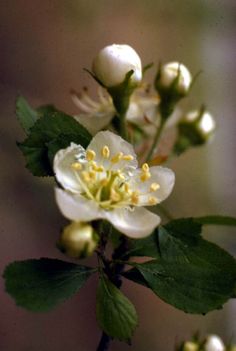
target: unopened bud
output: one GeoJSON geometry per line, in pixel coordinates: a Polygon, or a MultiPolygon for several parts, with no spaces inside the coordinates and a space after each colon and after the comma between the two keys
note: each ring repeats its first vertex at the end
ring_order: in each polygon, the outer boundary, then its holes
{"type": "Polygon", "coordinates": [[[84,258],[92,255],[97,245],[98,241],[98,235],[94,231],[91,225],[85,223],[77,222],[73,222],[65,227],[63,231],[60,239],[58,245],[62,251],[66,254],[71,257],[78,258],[84,258]]]}
{"type": "Polygon", "coordinates": [[[189,112],[180,122],[177,127],[178,127],[178,139],[175,146],[177,153],[180,153],[184,151],[188,148],[192,146],[197,146],[202,145],[209,141],[215,130],[216,126],[215,120],[211,114],[203,108],[202,109],[189,112]]]}
{"type": "Polygon", "coordinates": [[[98,54],[93,61],[92,70],[96,77],[108,88],[116,86],[122,83],[125,79],[126,75],[129,71],[133,70],[133,73],[130,79],[131,83],[138,84],[142,79],[142,66],[140,58],[134,49],[128,45],[120,45],[115,44],[104,47],[98,54]]]}
{"type": "Polygon", "coordinates": [[[186,95],[190,88],[192,81],[192,77],[188,69],[184,65],[177,62],[172,62],[164,65],[160,67],[156,79],[155,83],[156,89],[160,92],[160,96],[163,93],[168,93],[174,96],[182,97],[186,95]]]}
{"type": "Polygon", "coordinates": [[[199,349],[198,343],[197,345],[195,342],[188,341],[184,343],[183,347],[183,351],[198,351],[199,349]]]}
{"type": "Polygon", "coordinates": [[[204,348],[205,351],[225,351],[225,347],[221,338],[216,335],[211,335],[209,336],[208,336],[205,343],[204,348]]]}

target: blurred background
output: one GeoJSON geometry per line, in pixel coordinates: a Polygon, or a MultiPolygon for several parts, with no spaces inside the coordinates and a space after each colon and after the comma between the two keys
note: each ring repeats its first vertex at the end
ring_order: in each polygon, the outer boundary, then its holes
{"type": "MultiPolygon", "coordinates": [[[[48,179],[36,179],[24,167],[24,160],[16,146],[16,140],[20,141],[25,137],[17,122],[14,112],[15,100],[18,94],[25,96],[33,106],[50,103],[69,113],[77,112],[70,99],[69,90],[73,88],[79,91],[86,85],[94,92],[97,85],[82,68],[90,68],[93,57],[103,46],[114,43],[131,45],[141,56],[143,63],[175,61],[183,62],[193,73],[202,72],[185,107],[194,108],[205,102],[217,121],[218,126],[216,136],[208,146],[188,152],[169,165],[175,170],[177,179],[173,194],[165,205],[176,217],[220,213],[236,216],[236,172],[235,165],[236,145],[235,100],[236,78],[235,40],[236,34],[236,2],[232,0],[118,0],[114,1],[104,0],[13,0],[7,1],[1,0],[0,5],[0,80],[1,124],[0,131],[1,175],[0,186],[1,274],[7,262],[45,256],[64,259],[54,246],[58,236],[58,230],[64,221],[55,204],[52,182],[48,179]]],[[[50,313],[44,314],[33,314],[15,306],[14,302],[5,292],[1,281],[0,349],[6,351],[93,351],[101,336],[95,320],[95,298],[96,278],[91,278],[80,293],[50,313]]],[[[124,291],[134,303],[139,313],[140,321],[131,346],[113,341],[111,351],[126,350],[158,350],[173,351],[175,341],[190,337],[197,329],[202,333],[219,333],[227,342],[232,338],[236,343],[236,303],[231,301],[225,305],[224,309],[204,316],[187,315],[162,302],[148,290],[125,281],[124,291]]],[[[232,254],[236,254],[235,229],[221,228],[207,228],[206,237],[228,249],[232,254]]]]}

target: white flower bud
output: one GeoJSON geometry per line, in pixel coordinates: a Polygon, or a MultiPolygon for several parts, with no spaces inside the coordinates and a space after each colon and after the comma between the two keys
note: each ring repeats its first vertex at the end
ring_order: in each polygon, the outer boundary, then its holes
{"type": "Polygon", "coordinates": [[[66,254],[71,257],[80,258],[86,257],[92,255],[97,245],[98,240],[98,236],[94,231],[91,225],[85,223],[77,222],[73,222],[65,227],[60,238],[59,245],[66,254]]]}
{"type": "Polygon", "coordinates": [[[198,346],[195,342],[186,341],[188,342],[185,342],[183,347],[183,351],[198,351],[199,347],[198,346]]]}
{"type": "Polygon", "coordinates": [[[202,112],[198,110],[195,110],[188,113],[183,121],[184,122],[190,124],[195,125],[202,138],[206,141],[207,141],[210,135],[215,131],[216,125],[215,121],[213,117],[208,111],[204,111],[202,112]]]}
{"type": "Polygon", "coordinates": [[[209,336],[208,336],[205,343],[204,348],[205,351],[225,351],[225,347],[221,339],[216,335],[211,335],[209,336]]]}
{"type": "Polygon", "coordinates": [[[178,81],[174,87],[174,91],[178,94],[183,96],[187,94],[190,88],[191,83],[192,81],[192,77],[189,71],[184,65],[177,62],[172,62],[164,65],[160,68],[158,85],[160,88],[165,89],[172,88],[172,84],[178,76],[178,81]]]}
{"type": "Polygon", "coordinates": [[[128,45],[120,45],[114,44],[104,47],[98,54],[93,61],[92,70],[96,77],[107,87],[112,87],[117,85],[123,82],[127,73],[131,70],[135,71],[134,72],[131,77],[131,82],[135,84],[140,82],[142,79],[142,66],[140,58],[134,49],[128,45]]]}

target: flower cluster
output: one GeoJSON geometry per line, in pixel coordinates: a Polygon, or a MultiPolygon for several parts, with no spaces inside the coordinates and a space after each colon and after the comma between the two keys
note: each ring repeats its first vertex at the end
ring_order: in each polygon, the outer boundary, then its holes
{"type": "Polygon", "coordinates": [[[209,335],[202,341],[198,340],[188,341],[187,341],[177,350],[182,351],[234,351],[236,350],[236,346],[232,344],[233,345],[225,346],[225,345],[220,337],[216,335],[209,335]]]}

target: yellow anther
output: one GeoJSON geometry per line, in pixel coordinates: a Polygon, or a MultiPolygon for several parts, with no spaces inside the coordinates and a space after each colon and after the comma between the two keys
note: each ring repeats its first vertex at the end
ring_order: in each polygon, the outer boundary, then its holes
{"type": "Polygon", "coordinates": [[[103,172],[104,171],[104,167],[100,165],[98,165],[94,162],[92,165],[92,169],[97,172],[103,172]]]}
{"type": "Polygon", "coordinates": [[[130,188],[128,183],[126,183],[125,182],[124,187],[125,192],[129,193],[130,192],[130,188]]]}
{"type": "Polygon", "coordinates": [[[142,166],[143,173],[144,172],[149,172],[149,167],[147,163],[144,163],[142,166]]]}
{"type": "Polygon", "coordinates": [[[155,205],[159,202],[158,201],[156,197],[150,196],[148,200],[148,203],[151,205],[155,205]]]}
{"type": "Polygon", "coordinates": [[[111,161],[113,164],[117,163],[122,159],[123,155],[123,154],[124,153],[120,152],[118,153],[112,157],[111,161]]]}
{"type": "Polygon", "coordinates": [[[151,175],[149,171],[148,173],[147,171],[143,173],[140,175],[140,179],[143,183],[144,182],[149,179],[150,179],[151,175]]]}
{"type": "Polygon", "coordinates": [[[82,173],[83,180],[88,183],[89,181],[90,183],[91,179],[89,173],[90,172],[84,171],[82,173]]]}
{"type": "Polygon", "coordinates": [[[139,192],[138,191],[134,191],[131,195],[131,200],[132,204],[137,205],[139,201],[139,192]]]}
{"type": "Polygon", "coordinates": [[[117,202],[120,201],[121,197],[119,193],[118,193],[113,189],[111,189],[110,195],[110,199],[113,201],[117,202]]]}
{"type": "Polygon", "coordinates": [[[131,155],[129,155],[131,154],[125,155],[121,158],[126,161],[131,161],[135,158],[131,155]]]}
{"type": "Polygon", "coordinates": [[[103,145],[102,152],[102,156],[107,159],[108,159],[110,155],[110,151],[109,147],[105,145],[104,147],[103,145]]]}
{"type": "Polygon", "coordinates": [[[157,183],[152,183],[150,187],[150,191],[154,192],[155,191],[159,189],[160,187],[161,186],[157,183]]]}
{"type": "Polygon", "coordinates": [[[100,182],[101,186],[106,186],[107,185],[109,181],[105,178],[103,178],[100,182]]]}
{"type": "Polygon", "coordinates": [[[89,148],[86,152],[86,159],[89,161],[93,161],[95,159],[96,155],[95,151],[94,151],[90,149],[89,148]]]}
{"type": "Polygon", "coordinates": [[[82,169],[82,165],[78,162],[75,162],[71,164],[71,168],[75,170],[81,170],[82,169]]]}
{"type": "Polygon", "coordinates": [[[89,176],[91,179],[92,180],[96,180],[96,172],[94,171],[89,171],[89,176]]]}
{"type": "Polygon", "coordinates": [[[125,176],[123,175],[121,171],[118,170],[117,173],[118,173],[118,177],[122,180],[125,180],[125,176]]]}

